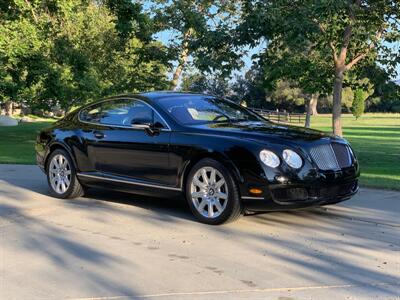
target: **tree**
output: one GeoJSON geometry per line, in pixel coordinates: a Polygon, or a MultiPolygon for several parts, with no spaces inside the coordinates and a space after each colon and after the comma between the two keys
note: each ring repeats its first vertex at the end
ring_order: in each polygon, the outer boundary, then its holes
{"type": "Polygon", "coordinates": [[[245,103],[249,107],[264,108],[273,109],[272,104],[266,101],[267,97],[267,93],[266,89],[264,85],[264,74],[262,69],[255,63],[250,70],[246,72],[244,76],[238,76],[232,86],[233,95],[231,96],[236,102],[241,103],[245,103]]]}
{"type": "MultiPolygon", "coordinates": [[[[193,63],[200,71],[207,72],[214,70],[227,69],[229,72],[239,60],[240,55],[229,50],[229,46],[233,44],[230,42],[232,38],[229,34],[229,28],[234,19],[232,16],[236,9],[235,5],[229,1],[221,0],[214,1],[204,0],[154,0],[155,5],[152,10],[156,12],[155,18],[159,32],[168,32],[170,36],[169,45],[172,57],[175,59],[176,63],[172,76],[171,89],[176,89],[178,85],[181,75],[188,63],[191,56],[193,59],[193,63]]],[[[226,73],[220,76],[225,77],[226,73]]]]}
{"type": "Polygon", "coordinates": [[[353,115],[356,117],[357,120],[364,112],[365,104],[364,94],[363,90],[359,89],[357,89],[354,93],[354,97],[351,110],[352,110],[353,115]]]}
{"type": "Polygon", "coordinates": [[[24,101],[23,96],[29,94],[30,91],[34,90],[33,86],[40,87],[42,76],[35,76],[40,74],[40,69],[43,67],[45,55],[48,53],[49,43],[42,38],[40,27],[43,25],[42,20],[37,19],[36,15],[32,14],[30,9],[24,6],[14,5],[10,5],[10,10],[4,11],[0,11],[0,101],[6,103],[6,114],[12,114],[13,104],[24,101]],[[14,16],[18,13],[19,17],[14,16]]]}
{"type": "Polygon", "coordinates": [[[182,84],[182,90],[187,91],[209,94],[220,97],[225,97],[229,96],[229,92],[230,88],[228,80],[224,78],[216,76],[207,76],[203,74],[199,73],[191,73],[193,74],[188,74],[183,77],[182,84]]]}
{"type": "Polygon", "coordinates": [[[245,37],[256,39],[264,38],[268,40],[279,40],[291,50],[296,49],[295,53],[307,53],[310,48],[331,64],[329,79],[332,81],[333,101],[332,127],[335,134],[342,135],[341,117],[342,101],[342,89],[345,74],[359,66],[368,59],[375,60],[378,56],[378,47],[381,54],[389,56],[388,47],[382,42],[386,41],[390,42],[399,39],[399,26],[397,22],[400,15],[400,3],[395,0],[339,0],[334,2],[327,0],[302,0],[298,1],[284,0],[257,1],[243,0],[244,13],[245,19],[241,25],[241,33],[245,32],[245,37]]]}
{"type": "Polygon", "coordinates": [[[368,78],[369,82],[374,86],[373,94],[367,99],[365,104],[368,111],[396,112],[400,112],[400,85],[396,84],[391,78],[387,71],[380,66],[375,63],[366,66],[358,76],[362,78],[368,78]]]}
{"type": "Polygon", "coordinates": [[[66,109],[74,103],[79,104],[110,94],[158,89],[164,89],[168,84],[166,75],[168,67],[166,49],[161,43],[153,40],[149,34],[141,33],[136,36],[139,26],[137,24],[146,23],[141,15],[135,20],[133,15],[126,20],[127,16],[122,14],[121,4],[132,8],[128,3],[121,0],[120,3],[113,2],[112,10],[100,1],[69,0],[49,1],[37,0],[35,1],[14,1],[7,10],[1,6],[0,33],[0,100],[5,101],[24,102],[34,108],[47,109],[56,106],[66,109]]]}
{"type": "Polygon", "coordinates": [[[354,96],[353,98],[351,110],[353,114],[356,118],[357,119],[364,113],[365,107],[365,103],[366,99],[374,93],[374,87],[373,85],[368,78],[364,78],[355,82],[355,87],[354,96]]]}
{"type": "MultiPolygon", "coordinates": [[[[354,90],[349,86],[348,86],[342,89],[342,106],[346,108],[348,112],[350,112],[354,99],[354,90]]],[[[333,101],[332,102],[333,104],[333,101]]]]}
{"type": "Polygon", "coordinates": [[[143,42],[148,42],[152,41],[152,33],[153,35],[155,30],[153,21],[149,15],[143,12],[143,6],[140,2],[136,2],[129,0],[103,0],[103,3],[108,7],[110,11],[116,18],[116,23],[115,27],[120,37],[124,40],[128,39],[132,36],[136,37],[143,42]]]}

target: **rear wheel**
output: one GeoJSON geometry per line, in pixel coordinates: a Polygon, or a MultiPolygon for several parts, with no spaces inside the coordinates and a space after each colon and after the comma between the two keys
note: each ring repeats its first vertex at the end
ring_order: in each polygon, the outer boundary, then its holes
{"type": "Polygon", "coordinates": [[[79,182],[76,176],[76,170],[74,166],[71,158],[65,150],[57,149],[51,153],[47,165],[47,177],[51,195],[58,198],[74,198],[82,196],[84,193],[83,187],[79,182]]]}
{"type": "Polygon", "coordinates": [[[240,217],[243,211],[237,186],[229,172],[222,164],[217,161],[210,159],[203,159],[193,167],[188,176],[186,183],[186,198],[191,209],[196,218],[203,223],[215,225],[233,221],[240,217]]]}

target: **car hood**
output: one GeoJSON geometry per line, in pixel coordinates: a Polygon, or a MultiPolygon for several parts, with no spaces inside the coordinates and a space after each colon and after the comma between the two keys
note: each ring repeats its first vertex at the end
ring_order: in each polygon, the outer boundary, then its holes
{"type": "Polygon", "coordinates": [[[334,135],[326,133],[316,130],[302,127],[279,124],[271,122],[238,122],[234,123],[215,123],[192,126],[200,131],[209,133],[210,134],[215,134],[235,137],[243,139],[253,140],[257,142],[266,143],[282,143],[286,144],[301,143],[311,143],[315,141],[337,139],[334,135]]]}

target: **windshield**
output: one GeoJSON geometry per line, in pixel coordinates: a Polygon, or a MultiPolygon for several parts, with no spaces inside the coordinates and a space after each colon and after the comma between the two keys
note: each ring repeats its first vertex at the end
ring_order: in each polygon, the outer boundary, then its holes
{"type": "Polygon", "coordinates": [[[166,98],[159,101],[159,104],[166,110],[180,123],[186,125],[191,125],[208,123],[227,122],[254,121],[265,121],[265,120],[253,113],[240,106],[229,101],[224,100],[209,96],[196,96],[183,97],[176,97],[166,98]]]}

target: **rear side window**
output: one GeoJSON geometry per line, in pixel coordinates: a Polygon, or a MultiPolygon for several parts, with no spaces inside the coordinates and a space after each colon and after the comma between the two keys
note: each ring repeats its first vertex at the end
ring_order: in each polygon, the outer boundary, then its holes
{"type": "Polygon", "coordinates": [[[124,125],[126,120],[129,116],[129,112],[131,108],[134,104],[135,100],[125,99],[127,100],[122,100],[106,101],[89,107],[81,111],[80,116],[81,121],[93,123],[98,123],[108,125],[117,125],[119,126],[124,125]]]}
{"type": "Polygon", "coordinates": [[[150,106],[143,102],[133,99],[120,99],[116,100],[105,101],[88,107],[82,110],[79,115],[80,120],[84,122],[104,124],[105,125],[126,126],[130,126],[148,124],[154,124],[155,121],[163,123],[161,127],[167,128],[165,124],[154,111],[150,106]]]}

